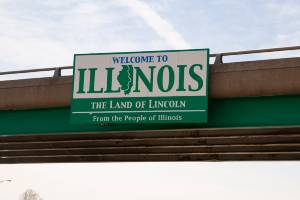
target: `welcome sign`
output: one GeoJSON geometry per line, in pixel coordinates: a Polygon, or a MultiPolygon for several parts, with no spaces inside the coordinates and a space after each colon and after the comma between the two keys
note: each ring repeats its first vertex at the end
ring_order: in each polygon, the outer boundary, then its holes
{"type": "Polygon", "coordinates": [[[106,53],[92,54],[75,54],[74,59],[73,94],[71,113],[71,123],[81,124],[94,123],[92,124],[103,123],[202,123],[207,122],[208,92],[208,66],[209,49],[193,49],[191,50],[157,51],[137,52],[106,53]]]}

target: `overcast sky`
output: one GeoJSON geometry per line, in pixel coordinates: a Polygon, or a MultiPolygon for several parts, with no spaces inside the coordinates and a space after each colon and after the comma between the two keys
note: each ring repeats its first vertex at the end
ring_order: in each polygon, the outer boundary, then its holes
{"type": "MultiPolygon", "coordinates": [[[[72,0],[0,0],[0,71],[71,65],[74,53],[107,52],[197,48],[210,48],[212,52],[218,52],[300,45],[300,0],[295,0],[253,0],[249,1],[233,0],[205,0],[158,0],[154,1],[118,0],[88,0],[84,1],[72,0]]],[[[283,199],[296,200],[300,199],[300,162],[235,162],[219,163],[194,162],[190,163],[156,163],[86,164],[16,165],[0,165],[0,179],[11,178],[12,182],[0,183],[0,200],[17,200],[21,193],[30,188],[34,189],[46,200],[70,199],[74,200],[91,199],[119,200],[130,199],[134,200],[149,199],[194,199],[217,200],[221,199],[240,200],[266,199],[279,200],[283,199]]],[[[284,53],[275,56],[288,56],[292,54],[284,53]]]]}

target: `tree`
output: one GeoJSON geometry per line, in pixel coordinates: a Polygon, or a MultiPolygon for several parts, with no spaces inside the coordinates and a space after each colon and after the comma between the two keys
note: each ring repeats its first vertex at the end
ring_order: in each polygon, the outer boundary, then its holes
{"type": "Polygon", "coordinates": [[[42,200],[42,199],[34,190],[30,189],[29,189],[27,190],[26,190],[23,194],[21,198],[21,200],[42,200]]]}

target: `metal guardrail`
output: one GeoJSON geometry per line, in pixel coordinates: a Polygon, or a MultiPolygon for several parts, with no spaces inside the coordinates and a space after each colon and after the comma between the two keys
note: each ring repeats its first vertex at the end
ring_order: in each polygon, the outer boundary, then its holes
{"type": "Polygon", "coordinates": [[[213,54],[210,54],[210,57],[216,57],[214,64],[221,64],[223,63],[223,59],[222,61],[223,56],[243,55],[248,54],[265,53],[270,52],[287,51],[296,50],[300,50],[300,46],[292,46],[290,47],[271,48],[262,49],[252,50],[247,50],[243,51],[229,52],[213,54]]]}
{"type": "Polygon", "coordinates": [[[50,71],[54,71],[54,77],[61,76],[61,70],[70,69],[72,69],[72,66],[64,66],[60,67],[44,68],[32,69],[26,70],[10,71],[4,72],[0,72],[0,75],[8,75],[13,74],[28,73],[37,72],[50,71]]]}
{"type": "MultiPolygon", "coordinates": [[[[251,54],[261,53],[274,52],[283,51],[300,50],[300,46],[292,46],[288,47],[272,48],[259,49],[253,50],[237,51],[220,53],[210,54],[209,57],[215,57],[215,61],[214,64],[222,64],[223,62],[223,57],[226,56],[240,55],[251,54]]],[[[42,68],[36,69],[22,70],[14,71],[0,72],[0,75],[8,75],[12,74],[29,73],[36,72],[49,71],[54,71],[54,73],[53,77],[57,77],[61,76],[61,71],[67,69],[72,69],[72,66],[62,66],[62,67],[42,68]]]]}

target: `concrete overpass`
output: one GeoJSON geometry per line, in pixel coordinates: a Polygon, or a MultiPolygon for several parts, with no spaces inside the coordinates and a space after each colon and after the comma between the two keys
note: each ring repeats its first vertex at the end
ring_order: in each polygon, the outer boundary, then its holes
{"type": "Polygon", "coordinates": [[[300,47],[281,48],[215,54],[210,55],[216,58],[215,63],[211,65],[209,91],[209,111],[207,124],[149,124],[145,125],[141,124],[122,125],[118,124],[80,125],[73,125],[69,124],[72,76],[61,76],[61,70],[68,69],[72,67],[51,68],[9,72],[1,72],[0,75],[41,71],[51,71],[55,72],[53,77],[4,81],[0,81],[0,163],[70,162],[159,161],[207,161],[258,160],[300,160],[300,57],[228,63],[222,63],[222,56],[300,49],[300,47]]]}

